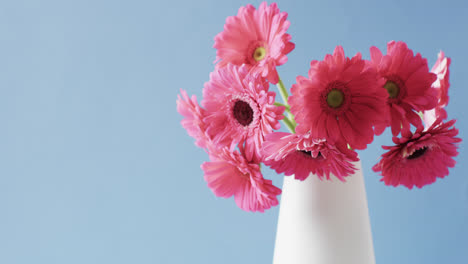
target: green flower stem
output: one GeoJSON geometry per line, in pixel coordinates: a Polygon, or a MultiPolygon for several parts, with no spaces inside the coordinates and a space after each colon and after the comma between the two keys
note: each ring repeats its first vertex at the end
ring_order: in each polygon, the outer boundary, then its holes
{"type": "Polygon", "coordinates": [[[422,120],[424,121],[424,115],[422,111],[418,112],[417,113],[421,119],[422,120]]]}
{"type": "Polygon", "coordinates": [[[288,98],[289,96],[284,84],[281,79],[280,77],[277,86],[278,89],[284,103],[283,104],[276,102],[275,101],[275,105],[279,106],[283,106],[285,107],[288,114],[284,116],[284,119],[282,120],[291,132],[291,133],[295,133],[295,129],[296,125],[297,125],[291,112],[290,111],[290,107],[288,103],[288,98]]]}
{"type": "Polygon", "coordinates": [[[285,105],[288,105],[288,93],[281,79],[279,79],[279,81],[277,85],[277,86],[282,98],[285,105]]]}
{"type": "Polygon", "coordinates": [[[291,133],[295,133],[295,122],[291,121],[287,116],[284,116],[284,118],[282,120],[286,126],[287,126],[291,133]]]}
{"type": "Polygon", "coordinates": [[[276,106],[282,106],[286,108],[286,111],[290,113],[290,106],[282,103],[276,102],[273,104],[276,106]]]}

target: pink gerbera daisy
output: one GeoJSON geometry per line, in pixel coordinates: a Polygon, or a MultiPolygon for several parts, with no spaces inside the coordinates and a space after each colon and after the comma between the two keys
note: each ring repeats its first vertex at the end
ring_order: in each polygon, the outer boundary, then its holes
{"type": "Polygon", "coordinates": [[[281,106],[275,106],[275,93],[268,90],[268,82],[259,76],[253,76],[248,73],[246,66],[238,67],[233,65],[229,65],[213,72],[210,76],[210,81],[206,83],[203,92],[204,97],[202,104],[206,111],[206,116],[204,119],[207,134],[213,139],[214,143],[220,146],[226,146],[232,149],[238,144],[245,145],[245,151],[247,159],[257,162],[261,162],[261,144],[263,143],[265,135],[270,133],[275,129],[280,129],[280,124],[278,120],[283,118],[282,114],[285,108],[281,106]]]}
{"type": "Polygon", "coordinates": [[[437,118],[446,119],[447,117],[447,113],[445,109],[449,101],[448,90],[450,86],[449,79],[449,67],[451,63],[451,59],[445,56],[444,52],[442,51],[438,54],[438,58],[434,66],[432,67],[431,72],[437,75],[437,79],[432,85],[433,88],[437,90],[437,98],[438,100],[437,105],[434,109],[430,110],[424,112],[424,119],[426,126],[430,126],[437,118]]]}
{"type": "Polygon", "coordinates": [[[410,123],[417,127],[422,126],[421,120],[419,116],[416,112],[432,109],[436,106],[436,91],[431,88],[432,83],[436,80],[437,76],[429,71],[426,59],[422,58],[420,54],[413,55],[413,51],[408,48],[406,43],[392,41],[387,44],[387,55],[383,56],[380,50],[375,47],[370,47],[371,61],[371,65],[376,68],[380,75],[385,78],[385,84],[382,86],[387,90],[388,94],[387,104],[389,108],[389,116],[385,125],[391,125],[392,134],[395,136],[399,134],[402,129],[410,130],[410,123]]]}
{"type": "Polygon", "coordinates": [[[292,95],[289,100],[291,107],[291,111],[295,116],[298,125],[296,129],[298,133],[305,134],[310,131],[312,138],[324,138],[331,142],[344,141],[356,149],[363,149],[373,140],[374,132],[373,126],[380,122],[384,122],[384,105],[386,98],[386,93],[381,87],[383,83],[383,79],[379,77],[375,70],[369,67],[365,67],[366,63],[361,58],[361,53],[356,54],[352,59],[346,58],[342,46],[337,46],[333,55],[326,55],[323,61],[312,61],[308,79],[299,75],[291,89],[292,95]]]}
{"type": "Polygon", "coordinates": [[[390,185],[394,186],[403,185],[410,189],[414,186],[420,188],[425,185],[435,182],[437,178],[442,178],[449,174],[448,167],[455,167],[456,161],[452,158],[458,155],[457,148],[462,139],[454,137],[458,134],[458,129],[453,127],[455,120],[452,120],[446,123],[442,123],[441,119],[437,119],[425,132],[420,125],[414,134],[406,130],[402,130],[402,138],[393,137],[393,142],[398,145],[392,146],[382,146],[389,151],[382,155],[381,161],[372,168],[376,172],[381,172],[382,178],[386,185],[390,185]]]}
{"type": "Polygon", "coordinates": [[[216,196],[226,198],[234,196],[236,204],[242,209],[246,211],[263,211],[272,207],[278,205],[278,201],[277,196],[281,194],[281,190],[273,185],[271,180],[264,179],[261,172],[258,164],[248,162],[245,157],[237,150],[232,152],[226,148],[215,150],[210,150],[210,162],[204,162],[201,166],[204,172],[204,177],[210,187],[216,196]]]}
{"type": "Polygon", "coordinates": [[[181,89],[181,95],[178,95],[177,106],[177,110],[184,118],[181,122],[182,126],[187,130],[188,134],[196,140],[195,144],[202,148],[207,148],[208,137],[205,135],[206,126],[203,120],[206,115],[204,109],[199,106],[196,96],[194,95],[190,98],[185,91],[181,89]]]}
{"type": "Polygon", "coordinates": [[[273,84],[278,84],[279,78],[275,67],[284,64],[287,60],[287,54],[294,49],[294,43],[290,42],[291,36],[286,33],[290,23],[287,19],[287,13],[279,10],[275,2],[268,7],[266,2],[263,2],[257,11],[252,5],[248,5],[239,9],[237,16],[228,17],[223,31],[216,36],[214,46],[217,50],[215,63],[218,61],[217,67],[223,67],[230,63],[237,65],[247,64],[254,73],[259,73],[273,84]]]}
{"type": "Polygon", "coordinates": [[[316,174],[321,180],[325,176],[328,181],[331,174],[335,175],[341,182],[346,180],[343,178],[353,173],[356,169],[351,162],[359,160],[356,152],[349,149],[345,146],[336,146],[329,144],[325,139],[314,139],[308,134],[304,135],[279,132],[275,132],[266,136],[266,140],[263,147],[265,157],[264,163],[279,173],[283,173],[288,176],[294,174],[296,179],[301,180],[305,180],[311,173],[316,174]]]}

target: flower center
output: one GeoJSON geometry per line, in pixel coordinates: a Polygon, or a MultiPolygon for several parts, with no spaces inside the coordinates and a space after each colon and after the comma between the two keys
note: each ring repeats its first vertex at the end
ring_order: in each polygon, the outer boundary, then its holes
{"type": "Polygon", "coordinates": [[[406,158],[409,159],[415,159],[422,156],[427,150],[429,148],[425,147],[422,147],[424,148],[421,148],[415,151],[410,155],[406,158]]]}
{"type": "Polygon", "coordinates": [[[239,100],[235,102],[233,109],[233,113],[234,117],[242,126],[246,126],[250,124],[253,120],[253,110],[248,103],[247,103],[243,101],[239,100]]]}
{"type": "Polygon", "coordinates": [[[337,89],[331,89],[327,96],[327,102],[329,106],[333,108],[337,108],[341,106],[343,104],[344,98],[344,93],[337,89]]]}
{"type": "Polygon", "coordinates": [[[396,83],[392,81],[387,81],[384,86],[388,93],[390,98],[396,98],[399,94],[400,89],[396,83]]]}
{"type": "Polygon", "coordinates": [[[266,54],[266,50],[265,48],[260,46],[261,47],[257,47],[253,53],[253,59],[258,62],[259,61],[265,58],[266,54]]]}
{"type": "Polygon", "coordinates": [[[321,152],[318,152],[317,156],[315,157],[312,156],[312,152],[310,151],[300,150],[298,151],[304,154],[304,155],[314,159],[321,159],[324,157],[321,154],[321,152]]]}

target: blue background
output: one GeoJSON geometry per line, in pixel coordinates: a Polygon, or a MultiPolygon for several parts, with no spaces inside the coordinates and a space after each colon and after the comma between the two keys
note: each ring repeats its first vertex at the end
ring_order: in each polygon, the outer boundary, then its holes
{"type": "MultiPolygon", "coordinates": [[[[17,0],[0,2],[0,263],[271,263],[279,206],[264,213],[247,213],[237,208],[233,200],[216,198],[206,186],[200,166],[208,158],[203,150],[196,148],[180,124],[181,117],[176,111],[176,96],[181,87],[201,98],[203,84],[208,80],[215,57],[212,38],[223,29],[225,17],[237,14],[237,9],[247,1],[30,1],[17,0]]],[[[360,51],[369,59],[368,47],[375,45],[384,50],[388,40],[405,40],[412,49],[426,57],[432,67],[441,48],[452,58],[449,118],[456,118],[461,137],[467,140],[468,54],[468,4],[464,1],[345,1],[279,1],[280,10],[289,12],[290,30],[296,48],[289,56],[289,62],[278,69],[288,88],[298,75],[306,75],[311,59],[321,59],[337,45],[343,45],[348,56],[360,51]]],[[[363,162],[377,264],[412,263],[466,263],[468,258],[468,186],[465,142],[461,145],[457,165],[447,178],[420,190],[386,187],[370,169],[383,152],[379,145],[391,143],[388,132],[360,154],[363,162]]],[[[265,169],[265,177],[272,179],[277,186],[282,186],[282,176],[265,169]]],[[[256,7],[261,1],[251,1],[256,7]]]]}

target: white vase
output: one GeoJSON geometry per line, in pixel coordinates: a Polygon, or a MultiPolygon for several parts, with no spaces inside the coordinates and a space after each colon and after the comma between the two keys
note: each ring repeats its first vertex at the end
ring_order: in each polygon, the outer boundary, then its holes
{"type": "Polygon", "coordinates": [[[360,160],[356,164],[357,170],[355,174],[346,178],[346,183],[341,182],[333,176],[333,181],[319,180],[315,175],[311,175],[304,181],[295,180],[293,176],[284,177],[283,191],[281,200],[273,263],[278,264],[375,264],[375,261],[365,188],[360,160]]]}

